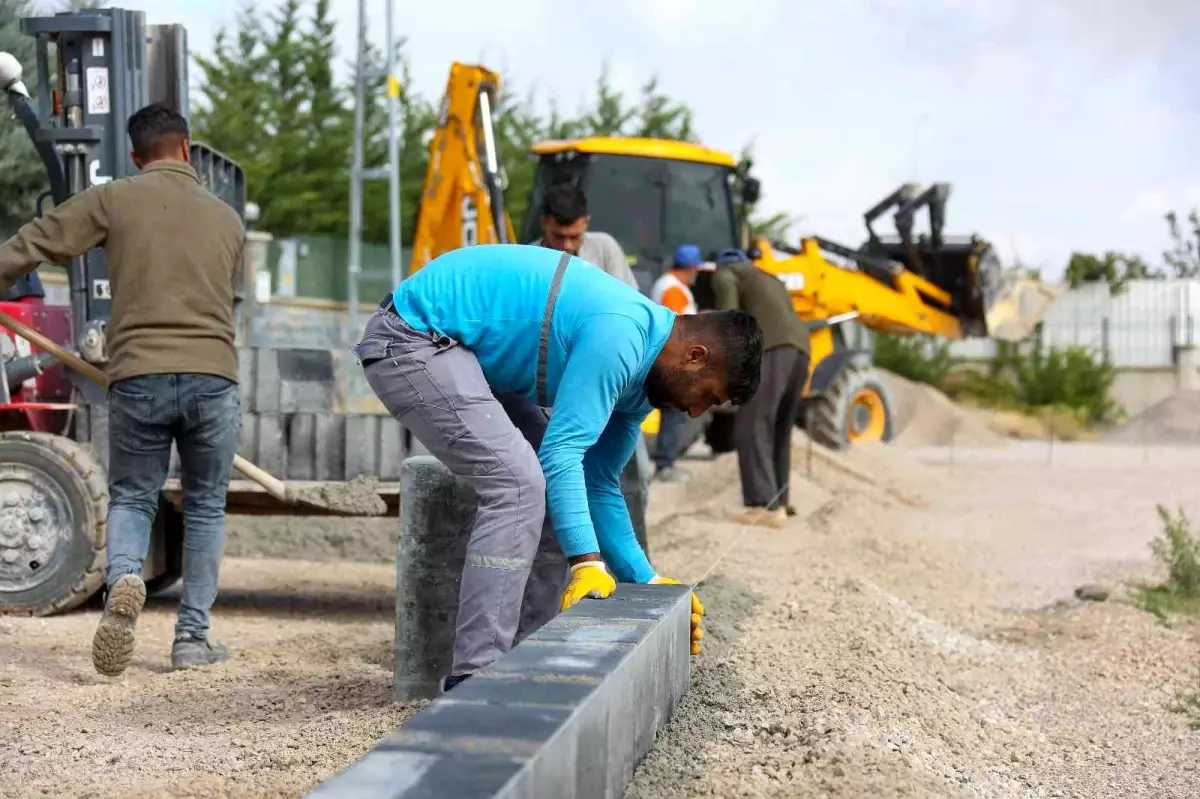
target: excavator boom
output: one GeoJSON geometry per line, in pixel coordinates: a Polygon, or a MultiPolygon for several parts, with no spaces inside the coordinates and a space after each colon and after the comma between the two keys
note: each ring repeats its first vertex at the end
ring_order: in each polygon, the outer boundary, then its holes
{"type": "Polygon", "coordinates": [[[493,243],[507,243],[515,240],[513,227],[504,204],[505,177],[498,153],[494,117],[502,83],[498,74],[484,67],[455,62],[451,67],[437,125],[429,146],[429,158],[418,211],[410,273],[414,272],[442,253],[461,247],[493,243]]]}

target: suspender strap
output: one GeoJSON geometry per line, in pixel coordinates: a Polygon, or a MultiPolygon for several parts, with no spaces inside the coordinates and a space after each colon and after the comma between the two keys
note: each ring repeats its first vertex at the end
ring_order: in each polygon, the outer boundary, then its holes
{"type": "Polygon", "coordinates": [[[552,319],[563,276],[573,256],[568,252],[564,252],[559,262],[550,287],[542,323],[538,355],[536,386],[538,405],[544,408],[548,406],[547,391],[547,379],[548,357],[552,319]]]}

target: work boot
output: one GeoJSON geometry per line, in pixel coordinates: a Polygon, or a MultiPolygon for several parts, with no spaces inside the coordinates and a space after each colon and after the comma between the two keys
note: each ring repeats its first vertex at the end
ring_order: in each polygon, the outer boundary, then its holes
{"type": "Polygon", "coordinates": [[[654,475],[654,479],[661,482],[678,484],[685,482],[690,479],[690,475],[687,471],[674,466],[659,468],[654,475]]]}
{"type": "Polygon", "coordinates": [[[782,528],[787,522],[786,510],[782,507],[772,510],[762,507],[745,507],[743,510],[733,515],[730,520],[735,523],[775,528],[782,528]]]}
{"type": "Polygon", "coordinates": [[[171,655],[173,669],[187,669],[208,666],[228,660],[228,651],[226,647],[211,642],[206,638],[200,638],[190,635],[177,637],[173,643],[171,655]]]}
{"type": "Polygon", "coordinates": [[[92,651],[93,665],[97,672],[106,676],[118,676],[127,668],[135,648],[135,626],[146,601],[146,587],[139,575],[127,574],[119,577],[108,594],[103,614],[93,639],[92,651]]]}

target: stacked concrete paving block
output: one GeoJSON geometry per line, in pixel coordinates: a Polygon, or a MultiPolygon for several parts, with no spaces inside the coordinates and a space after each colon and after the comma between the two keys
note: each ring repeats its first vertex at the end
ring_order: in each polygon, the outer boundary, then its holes
{"type": "MultiPolygon", "coordinates": [[[[383,481],[397,481],[405,452],[405,436],[399,422],[383,413],[346,413],[347,402],[338,375],[338,361],[333,350],[288,347],[244,347],[239,349],[240,386],[243,416],[239,454],[282,480],[342,481],[368,474],[383,481]]],[[[171,476],[178,476],[178,457],[173,455],[171,476]]]]}
{"type": "MultiPolygon", "coordinates": [[[[686,586],[622,586],[607,600],[585,600],[541,628],[501,659],[435,701],[362,758],[309,794],[324,799],[385,797],[389,799],[503,797],[580,799],[622,796],[637,765],[686,692],[690,679],[690,588],[686,586]]],[[[403,523],[398,560],[395,697],[405,699],[435,696],[438,679],[448,671],[456,616],[458,587],[475,500],[470,488],[429,456],[409,458],[402,471],[403,523]]]]}

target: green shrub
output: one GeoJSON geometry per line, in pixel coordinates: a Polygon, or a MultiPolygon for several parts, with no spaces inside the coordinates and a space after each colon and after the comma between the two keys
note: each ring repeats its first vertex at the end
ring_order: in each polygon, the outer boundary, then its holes
{"type": "Polygon", "coordinates": [[[944,380],[956,364],[956,360],[950,353],[949,343],[918,335],[900,336],[879,333],[874,336],[874,350],[873,359],[876,366],[913,381],[937,386],[944,380]]]}
{"type": "Polygon", "coordinates": [[[910,380],[935,386],[955,400],[973,400],[988,407],[1006,410],[1036,411],[1079,420],[1081,426],[1118,421],[1123,411],[1110,396],[1117,373],[1112,364],[1083,347],[1052,348],[1023,355],[1015,344],[997,341],[997,353],[984,370],[963,368],[959,360],[951,354],[949,342],[919,335],[901,336],[877,333],[874,339],[874,365],[910,380]]]}
{"type": "Polygon", "coordinates": [[[1200,542],[1193,533],[1189,521],[1181,508],[1176,516],[1172,514],[1163,506],[1158,504],[1157,511],[1164,528],[1162,534],[1150,544],[1155,557],[1167,568],[1167,579],[1159,585],[1139,588],[1132,592],[1132,598],[1144,608],[1166,622],[1172,614],[1200,612],[1200,542]]]}
{"type": "Polygon", "coordinates": [[[1097,359],[1086,347],[1072,346],[1064,349],[1053,348],[1045,353],[1035,353],[1025,358],[1016,359],[1014,365],[1016,395],[1026,404],[1035,407],[1061,406],[1086,414],[1087,421],[1095,423],[1113,421],[1119,416],[1119,405],[1110,398],[1116,375],[1115,367],[1104,359],[1097,359]]]}
{"type": "Polygon", "coordinates": [[[1023,405],[1018,396],[1017,388],[1012,378],[1002,373],[982,372],[972,369],[961,369],[951,373],[939,384],[939,388],[954,400],[972,399],[987,407],[998,409],[1021,409],[1023,405]]]}

